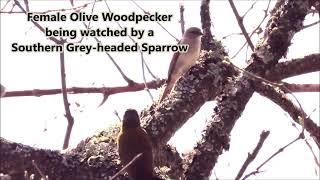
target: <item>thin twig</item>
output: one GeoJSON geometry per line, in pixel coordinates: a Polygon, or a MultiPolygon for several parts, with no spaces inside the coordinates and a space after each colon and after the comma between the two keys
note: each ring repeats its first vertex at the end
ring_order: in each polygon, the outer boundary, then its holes
{"type": "MultiPolygon", "coordinates": [[[[148,65],[144,59],[143,54],[143,53],[140,46],[134,38],[132,38],[129,34],[128,36],[129,38],[132,42],[137,44],[138,45],[138,49],[140,53],[141,59],[141,60],[145,62],[143,62],[149,73],[154,79],[160,79],[154,75],[148,65]]],[[[111,11],[112,13],[111,9],[106,0],[104,0],[105,3],[110,13],[111,11]]],[[[116,22],[118,26],[122,29],[124,28],[122,26],[118,21],[116,22]]],[[[149,14],[148,12],[147,14],[149,14]]]]}
{"type": "Polygon", "coordinates": [[[303,139],[304,138],[304,134],[302,133],[300,133],[299,136],[292,141],[290,142],[286,145],[282,147],[273,154],[266,160],[260,165],[256,168],[256,170],[246,175],[243,179],[247,179],[249,176],[259,173],[261,168],[273,158],[277,155],[282,152],[288,147],[300,139],[303,139]]]}
{"type": "Polygon", "coordinates": [[[118,112],[115,110],[114,109],[114,113],[117,117],[120,123],[122,121],[120,117],[118,112]]]}
{"type": "MultiPolygon", "coordinates": [[[[128,84],[129,86],[133,86],[133,85],[137,83],[135,82],[125,75],[121,68],[120,67],[116,62],[113,57],[112,57],[110,53],[106,52],[107,55],[112,62],[115,66],[123,78],[128,84]]],[[[103,43],[96,37],[93,38],[99,43],[103,43]]]]}
{"type": "Polygon", "coordinates": [[[225,39],[231,36],[236,35],[243,35],[243,33],[233,33],[229,34],[225,36],[222,37],[222,39],[225,39]]]}
{"type": "MultiPolygon", "coordinates": [[[[66,114],[65,115],[67,119],[68,123],[67,127],[64,141],[63,145],[63,149],[64,149],[68,148],[70,137],[74,122],[74,119],[72,115],[71,114],[67,95],[66,84],[65,64],[64,57],[64,52],[61,52],[60,55],[60,60],[61,78],[62,89],[63,101],[64,105],[66,114]]],[[[64,44],[61,45],[64,46],[64,44]]]]}
{"type": "Polygon", "coordinates": [[[48,179],[40,169],[36,163],[35,160],[32,160],[32,163],[33,165],[36,169],[42,178],[44,180],[48,180],[48,179]]]}
{"type": "MultiPolygon", "coordinates": [[[[131,92],[135,92],[139,91],[144,90],[146,84],[142,83],[137,83],[132,86],[128,86],[108,87],[75,87],[67,88],[67,93],[72,94],[94,93],[100,93],[107,92],[109,96],[110,95],[121,93],[131,92]]],[[[60,87],[60,89],[36,89],[32,90],[12,91],[7,91],[3,97],[2,98],[14,97],[27,96],[33,96],[38,97],[46,95],[54,95],[59,94],[62,92],[60,87]]],[[[151,81],[147,82],[148,87],[151,89],[156,89],[160,87],[165,83],[165,79],[161,79],[160,81],[156,80],[151,81]]]]}
{"type": "Polygon", "coordinates": [[[185,11],[184,6],[182,3],[179,4],[180,8],[180,21],[179,22],[181,26],[181,30],[182,34],[183,35],[185,31],[185,26],[184,13],[184,9],[185,11]]]}
{"type": "MultiPolygon", "coordinates": [[[[140,53],[141,58],[142,72],[144,82],[146,86],[145,89],[148,93],[153,103],[154,101],[154,99],[147,85],[146,80],[145,74],[144,67],[147,67],[148,70],[151,75],[153,75],[147,65],[145,61],[143,53],[141,49],[140,45],[138,45],[138,49],[140,53]]],[[[105,3],[110,13],[112,12],[111,9],[106,0],[104,0],[105,3]]],[[[138,44],[129,34],[128,36],[133,42],[134,43],[138,44]]],[[[117,21],[118,26],[122,29],[123,29],[122,25],[117,21]]],[[[154,76],[152,76],[156,79],[159,79],[154,76]]]]}
{"type": "MultiPolygon", "coordinates": [[[[44,33],[45,33],[45,29],[38,23],[35,21],[31,19],[31,21],[38,29],[44,33]]],[[[23,8],[19,1],[15,0],[14,0],[15,4],[27,15],[27,13],[25,9],[23,8]]],[[[54,37],[50,36],[52,37],[48,37],[48,38],[57,44],[61,44],[62,42],[54,37]]]]}
{"type": "Polygon", "coordinates": [[[320,84],[299,84],[289,83],[283,82],[283,86],[284,86],[292,92],[320,92],[320,84]]]}
{"type": "Polygon", "coordinates": [[[235,179],[240,179],[245,171],[249,165],[255,158],[259,152],[264,142],[270,133],[270,131],[264,131],[260,134],[260,138],[258,143],[255,148],[251,154],[249,153],[247,158],[242,166],[235,179]]]}
{"type": "Polygon", "coordinates": [[[230,5],[237,20],[239,26],[244,36],[252,51],[254,51],[254,46],[244,26],[243,21],[243,17],[240,16],[233,2],[233,0],[228,0],[230,5]]]}
{"type": "Polygon", "coordinates": [[[243,20],[244,19],[246,15],[250,12],[258,1],[259,0],[256,0],[251,6],[244,14],[245,15],[242,15],[243,20]]]}
{"type": "Polygon", "coordinates": [[[302,29],[305,29],[311,27],[320,23],[320,20],[317,21],[307,25],[304,25],[302,29]]]}
{"type": "Polygon", "coordinates": [[[115,178],[123,173],[124,173],[124,172],[127,168],[133,164],[133,162],[135,162],[138,158],[142,156],[143,153],[140,153],[138,154],[128,163],[118,172],[113,176],[108,179],[111,180],[115,179],[115,178]]]}
{"type": "MultiPolygon", "coordinates": [[[[44,11],[33,11],[29,13],[40,14],[46,14],[54,12],[59,12],[74,11],[78,12],[83,9],[87,7],[89,5],[94,3],[96,2],[88,2],[90,3],[86,3],[82,5],[76,7],[68,8],[55,9],[44,11]]],[[[9,12],[1,11],[0,13],[25,13],[23,12],[18,12],[12,11],[14,12],[9,12]]],[[[98,2],[103,1],[101,0],[95,0],[98,2]]],[[[9,1],[11,0],[7,0],[9,1]]]]}
{"type": "Polygon", "coordinates": [[[4,10],[7,5],[8,5],[11,0],[7,0],[5,4],[1,9],[1,13],[2,11],[3,10],[4,10]]]}
{"type": "MultiPolygon", "coordinates": [[[[251,38],[253,34],[257,32],[261,27],[261,26],[264,21],[268,16],[268,10],[270,6],[271,0],[269,0],[267,7],[264,11],[265,13],[263,18],[260,22],[258,26],[253,30],[249,36],[251,38]]],[[[247,44],[247,40],[241,47],[231,58],[232,59],[236,57],[241,51],[245,46],[247,44]]],[[[280,1],[279,5],[279,7],[281,3],[280,1]]],[[[279,0],[281,1],[283,0],[279,0]]]]}
{"type": "MultiPolygon", "coordinates": [[[[160,22],[156,21],[157,24],[164,30],[172,37],[178,42],[179,42],[179,39],[177,38],[164,27],[160,22]]],[[[131,0],[136,6],[146,14],[149,15],[150,13],[149,12],[144,10],[140,5],[133,0],[131,0]]]]}
{"type": "Polygon", "coordinates": [[[25,5],[26,7],[26,11],[29,12],[30,11],[29,7],[29,3],[28,0],[24,0],[25,5]]]}
{"type": "Polygon", "coordinates": [[[316,155],[316,154],[313,149],[312,147],[306,139],[305,142],[306,144],[310,150],[310,152],[311,152],[315,162],[318,167],[320,168],[320,164],[318,159],[316,158],[320,155],[316,155]]]}
{"type": "MultiPolygon", "coordinates": [[[[311,145],[310,144],[306,138],[305,141],[305,142],[308,147],[309,148],[312,155],[314,159],[316,165],[320,168],[320,164],[318,158],[317,160],[318,154],[317,156],[313,149],[311,145]]],[[[292,126],[299,132],[300,131],[294,123],[292,123],[292,126]]],[[[308,117],[310,116],[309,114],[308,117]]]]}

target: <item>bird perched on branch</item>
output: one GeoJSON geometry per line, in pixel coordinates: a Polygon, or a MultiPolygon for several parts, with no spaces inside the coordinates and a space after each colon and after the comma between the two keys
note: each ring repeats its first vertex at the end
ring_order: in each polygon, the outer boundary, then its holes
{"type": "Polygon", "coordinates": [[[180,44],[188,44],[189,46],[188,51],[185,53],[176,52],[172,57],[168,73],[168,77],[167,79],[166,86],[162,95],[159,102],[160,102],[170,93],[174,86],[177,80],[182,76],[195,64],[198,59],[200,54],[201,42],[201,37],[203,34],[199,28],[195,27],[191,27],[187,29],[179,43],[180,44]]]}
{"type": "Polygon", "coordinates": [[[141,153],[143,154],[140,156],[127,167],[126,171],[131,179],[136,180],[152,180],[156,179],[153,174],[153,158],[152,147],[151,142],[147,133],[140,125],[140,119],[138,114],[136,110],[132,109],[128,109],[125,113],[123,119],[122,127],[121,131],[118,136],[118,150],[121,162],[124,165],[126,165],[134,158],[141,153]]]}

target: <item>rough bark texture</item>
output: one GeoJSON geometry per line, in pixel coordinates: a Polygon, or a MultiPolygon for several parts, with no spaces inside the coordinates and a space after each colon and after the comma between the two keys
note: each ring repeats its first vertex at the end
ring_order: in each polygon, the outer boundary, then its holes
{"type": "Polygon", "coordinates": [[[294,59],[289,61],[278,63],[275,67],[271,69],[266,71],[266,79],[278,81],[287,78],[299,75],[317,71],[320,71],[320,54],[312,54],[306,56],[302,58],[294,59]]]}
{"type": "MultiPolygon", "coordinates": [[[[169,176],[174,179],[182,176],[185,164],[174,148],[166,145],[167,142],[182,125],[192,116],[196,113],[205,102],[214,98],[217,102],[217,106],[214,110],[215,114],[208,123],[203,133],[203,137],[195,147],[185,173],[185,179],[207,179],[219,156],[223,151],[229,149],[229,139],[230,133],[252,95],[255,90],[260,90],[255,85],[255,81],[244,74],[240,74],[225,58],[226,54],[220,42],[213,39],[210,30],[211,23],[209,16],[208,0],[203,0],[201,8],[202,22],[206,38],[203,44],[204,49],[209,50],[202,53],[199,63],[192,67],[185,76],[181,78],[168,98],[160,104],[154,104],[148,109],[142,112],[142,123],[151,138],[156,154],[156,165],[162,169],[157,171],[163,179],[169,176]],[[167,166],[171,170],[167,172],[163,166],[167,166]]],[[[119,131],[119,127],[112,127],[109,129],[101,132],[81,142],[77,148],[62,153],[57,151],[38,149],[7,141],[1,138],[0,156],[1,160],[0,172],[10,175],[15,179],[23,179],[23,173],[26,169],[30,175],[34,173],[39,179],[39,175],[32,163],[33,159],[44,174],[48,175],[50,179],[106,179],[120,170],[119,159],[116,149],[115,138],[119,131]]],[[[245,70],[257,75],[274,80],[279,80],[286,77],[281,74],[275,75],[269,75],[273,70],[276,74],[278,68],[289,68],[294,64],[298,64],[302,61],[298,60],[294,62],[277,64],[278,60],[285,55],[293,35],[301,29],[303,20],[310,6],[306,0],[288,0],[274,10],[266,28],[264,36],[256,47],[256,51],[252,56],[253,63],[248,66],[245,70]]],[[[288,70],[288,76],[319,70],[319,54],[306,58],[312,65],[308,67],[306,65],[303,71],[298,70],[296,74],[288,70]]],[[[306,130],[319,139],[319,127],[306,123],[306,130]]],[[[128,179],[122,175],[117,179],[128,179]]],[[[297,120],[299,113],[292,117],[297,120]]]]}
{"type": "MultiPolygon", "coordinates": [[[[216,114],[213,117],[209,126],[204,130],[202,140],[197,145],[194,150],[194,156],[192,161],[187,169],[186,174],[186,179],[208,179],[217,159],[222,152],[223,148],[227,150],[229,146],[229,142],[228,138],[233,127],[236,121],[240,116],[254,91],[251,81],[248,77],[242,76],[233,84],[228,92],[218,98],[218,105],[215,110],[216,114]]],[[[252,55],[253,63],[246,68],[247,71],[264,77],[265,71],[274,66],[282,56],[286,54],[288,47],[294,34],[302,28],[303,22],[309,8],[308,1],[300,0],[294,1],[287,1],[281,6],[275,12],[268,22],[264,35],[260,42],[256,47],[254,54],[252,55]]]]}
{"type": "Polygon", "coordinates": [[[224,85],[228,83],[237,72],[228,62],[222,60],[225,58],[220,54],[216,54],[213,52],[208,53],[204,53],[198,64],[192,67],[188,73],[184,77],[179,79],[174,89],[174,92],[160,104],[153,104],[149,110],[143,112],[142,119],[144,125],[151,138],[154,147],[160,147],[166,144],[167,142],[180,127],[192,116],[199,110],[202,105],[212,97],[217,96],[224,89],[224,85]]]}
{"type": "MultiPolygon", "coordinates": [[[[108,178],[118,172],[121,168],[118,161],[118,155],[116,151],[116,143],[114,139],[119,129],[118,127],[114,127],[107,130],[108,131],[103,131],[83,141],[74,149],[70,151],[61,152],[35,148],[28,146],[8,141],[2,138],[0,139],[1,145],[0,153],[1,161],[0,172],[10,175],[15,180],[20,180],[24,179],[24,171],[28,171],[28,174],[35,174],[35,179],[40,179],[40,175],[32,164],[33,159],[41,171],[51,179],[60,180],[64,179],[91,180],[108,178]]],[[[128,179],[123,176],[119,176],[119,179],[128,179]]]]}
{"type": "Polygon", "coordinates": [[[306,131],[310,133],[311,136],[313,136],[315,141],[320,148],[320,127],[301,109],[291,101],[281,89],[268,85],[266,85],[260,82],[255,82],[254,85],[256,91],[262,95],[266,97],[275,103],[279,106],[286,112],[288,112],[288,113],[294,121],[304,127],[306,131]]]}

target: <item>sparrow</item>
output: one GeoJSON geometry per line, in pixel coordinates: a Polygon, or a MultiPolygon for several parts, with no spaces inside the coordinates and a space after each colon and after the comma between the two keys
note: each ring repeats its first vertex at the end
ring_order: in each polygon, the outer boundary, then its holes
{"type": "Polygon", "coordinates": [[[118,145],[118,151],[120,158],[121,164],[125,166],[134,158],[139,154],[142,153],[131,165],[127,167],[126,171],[131,179],[136,180],[151,180],[155,179],[153,171],[153,155],[151,142],[147,133],[140,125],[140,119],[138,114],[136,110],[132,109],[127,109],[125,113],[123,118],[122,127],[117,139],[118,145]]]}
{"type": "Polygon", "coordinates": [[[189,27],[185,32],[182,39],[180,40],[178,44],[188,44],[189,46],[188,51],[185,53],[175,52],[171,60],[170,67],[169,65],[168,75],[165,88],[159,102],[163,102],[161,101],[170,93],[174,86],[177,80],[187,72],[196,62],[199,58],[200,54],[201,42],[201,37],[203,34],[199,28],[195,27],[189,27]]]}

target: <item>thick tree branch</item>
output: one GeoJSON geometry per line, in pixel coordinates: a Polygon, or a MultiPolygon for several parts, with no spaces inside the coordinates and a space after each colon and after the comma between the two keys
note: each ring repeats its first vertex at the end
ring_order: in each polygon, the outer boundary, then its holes
{"type": "Polygon", "coordinates": [[[211,23],[209,4],[210,4],[210,0],[202,0],[201,3],[200,12],[201,24],[203,32],[204,35],[202,36],[201,43],[201,49],[208,51],[211,51],[209,50],[216,52],[216,54],[220,54],[224,56],[228,55],[227,54],[222,46],[221,42],[216,40],[213,36],[211,31],[211,27],[212,21],[211,23]]]}
{"type": "Polygon", "coordinates": [[[299,124],[309,132],[314,138],[314,139],[320,148],[320,127],[316,125],[316,123],[309,117],[307,115],[304,111],[300,110],[302,109],[296,105],[288,98],[284,92],[278,89],[260,82],[256,81],[253,85],[256,91],[262,95],[266,97],[275,103],[282,108],[285,112],[289,113],[289,114],[294,121],[299,124]]]}
{"type": "Polygon", "coordinates": [[[289,92],[285,90],[283,90],[287,93],[294,92],[320,92],[320,84],[298,84],[286,83],[284,82],[283,84],[286,88],[287,89],[291,91],[289,92]]]}
{"type": "Polygon", "coordinates": [[[320,54],[313,54],[305,56],[304,58],[299,58],[284,62],[279,63],[275,65],[275,67],[269,70],[267,70],[265,74],[266,78],[271,80],[278,81],[287,78],[295,76],[312,72],[320,71],[320,54]]]}
{"type": "MultiPolygon", "coordinates": [[[[117,173],[122,168],[117,162],[119,158],[116,149],[116,144],[114,139],[120,128],[115,128],[112,130],[104,131],[80,143],[77,148],[63,153],[56,151],[40,149],[35,148],[16,143],[10,142],[0,137],[0,155],[1,161],[0,172],[8,174],[14,179],[24,179],[24,171],[28,171],[28,174],[35,174],[35,179],[40,179],[40,175],[32,163],[32,159],[36,161],[43,174],[48,175],[49,179],[76,179],[83,180],[106,179],[117,173]]],[[[117,177],[120,179],[129,180],[122,175],[117,177]]]]}
{"type": "MultiPolygon", "coordinates": [[[[229,135],[236,121],[240,116],[254,91],[252,87],[251,81],[247,76],[242,76],[234,83],[230,84],[230,89],[220,96],[217,100],[217,106],[215,110],[216,114],[209,122],[205,129],[201,140],[194,149],[194,156],[192,161],[187,169],[186,174],[187,179],[204,179],[209,177],[212,169],[217,161],[217,159],[224,149],[228,149],[229,145],[229,135]]],[[[253,63],[246,68],[246,71],[261,76],[263,76],[266,70],[271,69],[286,52],[293,36],[297,32],[302,28],[303,21],[308,11],[309,6],[308,1],[301,0],[291,1],[289,0],[277,9],[273,16],[270,17],[263,37],[258,44],[252,57],[253,63]]]]}
{"type": "Polygon", "coordinates": [[[142,121],[150,137],[152,142],[155,147],[160,147],[166,144],[167,142],[180,127],[193,115],[197,112],[204,103],[213,97],[217,96],[224,88],[224,85],[228,83],[232,78],[232,77],[238,73],[229,63],[223,61],[223,55],[212,52],[203,54],[198,63],[192,67],[183,77],[179,79],[174,88],[174,92],[171,93],[168,98],[160,104],[154,104],[147,110],[142,113],[142,121]]]}

